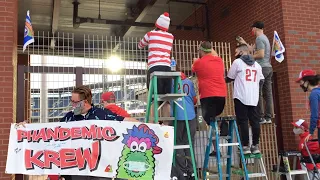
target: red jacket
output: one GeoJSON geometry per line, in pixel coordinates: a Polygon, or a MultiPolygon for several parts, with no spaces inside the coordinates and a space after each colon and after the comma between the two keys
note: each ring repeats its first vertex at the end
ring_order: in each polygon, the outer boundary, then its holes
{"type": "MultiPolygon", "coordinates": [[[[308,130],[307,132],[304,133],[299,135],[300,139],[299,146],[299,150],[301,153],[303,157],[309,157],[307,150],[304,143],[306,138],[309,134],[308,130]]],[[[307,145],[309,150],[311,154],[320,154],[319,144],[318,141],[311,141],[310,140],[312,140],[312,135],[307,143],[307,145]]],[[[306,163],[306,166],[308,170],[313,170],[313,166],[312,163],[306,163]]],[[[319,170],[320,168],[320,163],[317,163],[316,165],[319,170]]]]}
{"type": "Polygon", "coordinates": [[[108,105],[104,108],[108,109],[114,113],[120,116],[125,117],[129,117],[131,116],[127,113],[128,112],[115,104],[110,104],[108,105]]]}

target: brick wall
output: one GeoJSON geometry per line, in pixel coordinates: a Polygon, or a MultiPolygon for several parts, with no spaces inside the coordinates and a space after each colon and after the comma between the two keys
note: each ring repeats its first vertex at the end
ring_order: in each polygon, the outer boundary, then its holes
{"type": "MultiPolygon", "coordinates": [[[[302,69],[310,68],[315,70],[320,73],[320,27],[320,17],[318,13],[320,10],[320,4],[318,0],[305,0],[293,2],[289,0],[282,0],[283,14],[284,34],[286,42],[286,52],[288,71],[288,79],[291,83],[287,87],[290,91],[290,98],[289,100],[291,108],[290,117],[284,116],[282,121],[287,122],[292,120],[289,118],[296,119],[303,118],[309,120],[309,111],[306,107],[307,99],[306,94],[302,92],[302,91],[297,84],[293,83],[302,69]]],[[[291,133],[284,133],[284,142],[288,142],[291,138],[287,134],[292,134],[291,127],[288,123],[283,125],[283,130],[291,133]]],[[[285,96],[285,91],[280,94],[285,96]]],[[[289,146],[291,144],[285,143],[289,146]]]]}
{"type": "MultiPolygon", "coordinates": [[[[274,95],[279,98],[280,114],[279,116],[281,120],[285,149],[291,149],[296,146],[296,142],[291,140],[296,138],[292,132],[291,121],[301,118],[309,119],[309,113],[306,108],[306,94],[302,93],[298,85],[293,82],[300,71],[305,68],[311,68],[320,73],[320,34],[319,27],[320,29],[319,15],[314,12],[319,12],[320,8],[320,3],[316,0],[306,0],[293,3],[291,0],[267,0],[263,1],[245,0],[225,0],[223,1],[208,1],[210,30],[211,40],[221,42],[231,42],[232,52],[236,45],[235,37],[239,35],[243,37],[248,42],[253,43],[255,38],[250,35],[251,30],[251,26],[254,21],[260,20],[265,22],[265,32],[272,44],[273,35],[273,31],[276,30],[285,46],[287,51],[285,55],[286,59],[281,64],[272,59],[274,70],[277,74],[277,84],[278,94],[274,95]]],[[[173,34],[180,39],[204,39],[205,36],[201,35],[197,32],[181,32],[177,31],[173,34]]],[[[184,22],[189,25],[195,25],[195,19],[193,14],[184,22]]],[[[203,20],[198,18],[197,21],[203,20]]],[[[197,12],[202,10],[200,8],[197,12]]]]}
{"type": "Polygon", "coordinates": [[[0,84],[1,84],[0,89],[1,94],[0,101],[0,132],[2,136],[0,138],[1,143],[0,148],[0,179],[5,180],[12,179],[13,176],[5,174],[6,159],[7,155],[9,131],[10,131],[10,123],[15,122],[16,106],[16,100],[15,96],[16,88],[16,80],[17,46],[17,18],[18,0],[12,0],[8,1],[2,1],[0,5],[0,42],[0,84]]]}

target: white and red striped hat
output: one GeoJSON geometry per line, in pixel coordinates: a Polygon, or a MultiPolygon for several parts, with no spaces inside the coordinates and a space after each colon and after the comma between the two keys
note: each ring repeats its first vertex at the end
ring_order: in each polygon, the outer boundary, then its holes
{"type": "Polygon", "coordinates": [[[170,25],[170,21],[169,14],[170,13],[164,12],[157,20],[155,24],[156,27],[164,31],[168,31],[170,25]]]}
{"type": "Polygon", "coordinates": [[[292,125],[299,128],[300,127],[305,127],[303,128],[308,129],[308,124],[305,120],[301,119],[298,120],[294,122],[291,122],[292,125]]]}

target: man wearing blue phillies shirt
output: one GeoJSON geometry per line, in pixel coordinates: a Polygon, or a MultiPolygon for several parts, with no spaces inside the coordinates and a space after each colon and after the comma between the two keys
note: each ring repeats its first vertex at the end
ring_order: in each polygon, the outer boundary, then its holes
{"type": "MultiPolygon", "coordinates": [[[[195,109],[195,105],[197,101],[193,82],[190,79],[186,78],[185,74],[181,72],[182,86],[182,87],[178,86],[179,93],[184,93],[186,94],[185,98],[184,96],[185,102],[190,131],[191,136],[192,140],[192,144],[194,147],[194,138],[196,131],[197,125],[195,109]],[[183,89],[183,92],[181,92],[181,89],[183,89]]],[[[176,166],[183,172],[184,176],[189,178],[190,179],[194,179],[193,169],[192,164],[191,158],[190,149],[180,149],[176,150],[176,166]]],[[[184,111],[184,110],[179,107],[177,107],[177,132],[176,137],[177,137],[176,141],[177,145],[188,145],[188,138],[185,120],[184,111]]],[[[177,101],[183,108],[182,100],[178,101],[177,101]]]]}

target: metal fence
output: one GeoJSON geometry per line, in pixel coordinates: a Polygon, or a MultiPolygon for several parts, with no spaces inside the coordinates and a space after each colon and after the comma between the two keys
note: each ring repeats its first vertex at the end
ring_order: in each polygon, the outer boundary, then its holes
{"type": "MultiPolygon", "coordinates": [[[[54,36],[46,32],[38,32],[35,36],[35,43],[29,46],[26,52],[29,56],[29,62],[30,66],[18,66],[18,112],[17,116],[19,120],[29,119],[33,122],[51,122],[58,121],[64,114],[70,110],[70,106],[69,102],[72,89],[76,86],[84,84],[88,86],[92,89],[93,97],[93,103],[99,106],[101,94],[105,91],[114,91],[117,99],[117,103],[138,119],[144,120],[147,98],[146,82],[147,54],[147,49],[138,50],[137,45],[140,39],[134,38],[128,38],[84,35],[82,44],[75,40],[73,34],[63,33],[59,33],[54,36]]],[[[197,79],[192,77],[191,67],[193,58],[198,57],[197,51],[200,41],[175,40],[173,45],[172,56],[177,62],[177,67],[194,81],[196,89],[197,87],[197,79]]],[[[262,133],[261,142],[265,160],[268,169],[274,164],[277,156],[276,147],[275,129],[273,125],[262,126],[262,133]]],[[[197,164],[197,168],[201,170],[208,133],[208,128],[202,120],[200,108],[198,108],[198,114],[199,126],[196,134],[195,151],[197,164]]],[[[224,60],[226,71],[230,68],[232,60],[230,43],[224,43],[214,42],[213,47],[224,60]]],[[[234,110],[232,96],[232,85],[228,84],[228,96],[225,109],[222,116],[234,116],[234,110]]],[[[210,163],[209,169],[215,170],[215,164],[213,159],[210,163]]],[[[234,154],[234,165],[238,164],[236,152],[234,154]]],[[[42,177],[28,177],[40,180],[42,177]]],[[[223,148],[222,153],[227,153],[223,148]]]]}

